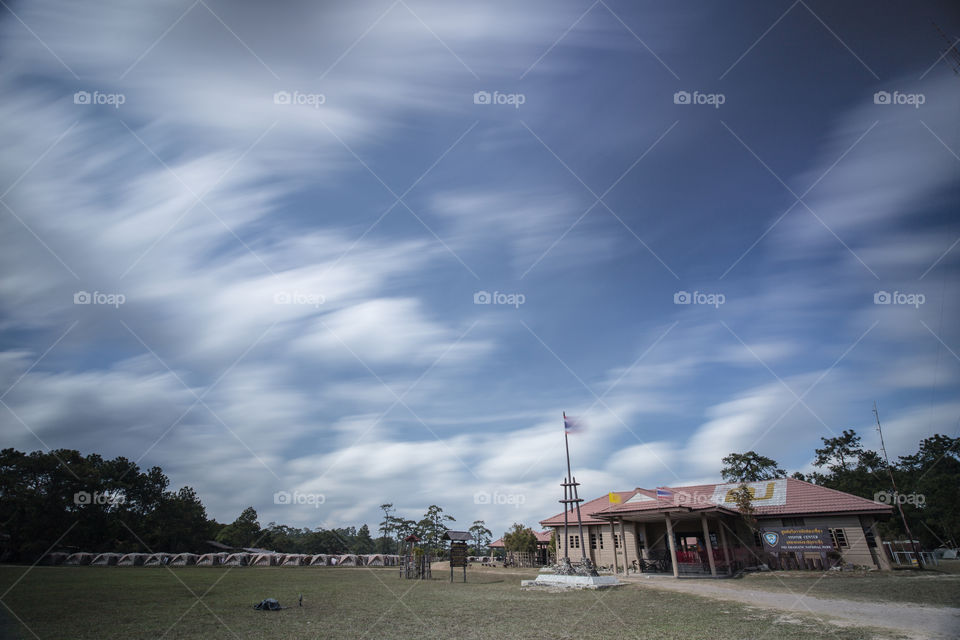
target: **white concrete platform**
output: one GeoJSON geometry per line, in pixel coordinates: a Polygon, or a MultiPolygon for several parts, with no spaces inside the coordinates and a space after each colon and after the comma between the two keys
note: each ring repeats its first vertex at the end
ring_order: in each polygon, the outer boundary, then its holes
{"type": "Polygon", "coordinates": [[[573,589],[596,589],[617,586],[623,584],[617,580],[615,576],[591,576],[569,575],[541,574],[534,580],[527,580],[521,581],[521,587],[547,587],[573,589]]]}

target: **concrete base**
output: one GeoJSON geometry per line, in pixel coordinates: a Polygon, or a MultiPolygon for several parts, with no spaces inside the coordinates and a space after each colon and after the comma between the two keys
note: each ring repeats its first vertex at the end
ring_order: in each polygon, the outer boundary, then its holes
{"type": "Polygon", "coordinates": [[[534,580],[527,580],[521,581],[521,587],[549,587],[571,589],[594,589],[618,586],[620,583],[615,576],[589,576],[569,575],[541,574],[534,580]]]}

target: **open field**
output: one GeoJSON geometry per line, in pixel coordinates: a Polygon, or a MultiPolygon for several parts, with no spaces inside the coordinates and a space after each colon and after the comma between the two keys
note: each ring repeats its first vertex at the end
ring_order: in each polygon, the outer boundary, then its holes
{"type": "Polygon", "coordinates": [[[550,593],[519,590],[519,579],[535,577],[533,571],[470,569],[467,583],[450,584],[441,570],[432,581],[401,581],[396,569],[332,568],[164,568],[37,567],[24,574],[28,567],[0,566],[0,592],[5,592],[5,637],[40,638],[414,638],[603,638],[728,639],[763,638],[782,640],[832,637],[844,640],[899,637],[874,630],[825,625],[806,615],[761,610],[744,605],[630,585],[605,592],[550,593]],[[256,612],[251,605],[272,596],[291,609],[278,612],[256,612]],[[303,592],[304,608],[297,608],[297,594],[303,592]]]}

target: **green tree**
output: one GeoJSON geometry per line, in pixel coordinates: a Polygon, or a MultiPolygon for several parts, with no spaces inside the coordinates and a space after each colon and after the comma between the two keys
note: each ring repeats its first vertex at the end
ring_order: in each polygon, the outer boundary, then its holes
{"type": "Polygon", "coordinates": [[[235,521],[221,530],[217,537],[217,541],[221,543],[235,548],[250,547],[257,543],[261,535],[261,531],[256,510],[252,507],[247,507],[235,521]]]}
{"type": "Polygon", "coordinates": [[[492,537],[492,533],[485,525],[484,520],[476,520],[469,529],[475,543],[474,555],[484,555],[483,551],[489,544],[492,537]]]}
{"type": "Polygon", "coordinates": [[[504,534],[503,539],[505,551],[530,552],[536,552],[537,540],[535,533],[530,529],[519,523],[514,523],[509,531],[504,534]]]}
{"type": "Polygon", "coordinates": [[[448,527],[446,526],[448,522],[455,522],[455,518],[447,514],[443,513],[443,509],[436,505],[431,505],[427,510],[424,516],[417,524],[419,531],[418,535],[424,540],[425,546],[436,551],[443,547],[442,538],[448,527]]]}
{"type": "Polygon", "coordinates": [[[369,529],[367,525],[363,524],[359,529],[356,536],[354,538],[351,549],[352,553],[359,554],[371,554],[374,550],[374,542],[371,537],[369,529]]]}
{"type": "Polygon", "coordinates": [[[744,453],[732,453],[721,459],[724,465],[721,472],[723,479],[727,482],[752,482],[786,477],[786,471],[780,468],[775,460],[759,454],[754,451],[748,451],[744,453]]]}

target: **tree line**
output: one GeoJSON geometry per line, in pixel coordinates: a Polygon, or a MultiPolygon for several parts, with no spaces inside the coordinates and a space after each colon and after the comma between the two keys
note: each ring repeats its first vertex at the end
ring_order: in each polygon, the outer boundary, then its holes
{"type": "MultiPolygon", "coordinates": [[[[33,561],[49,551],[66,550],[96,552],[201,552],[209,549],[208,540],[236,548],[262,548],[286,553],[335,554],[397,553],[402,539],[413,533],[438,556],[445,546],[442,535],[455,520],[438,505],[431,505],[419,521],[398,517],[392,503],[380,506],[385,515],[374,538],[368,525],[333,528],[297,528],[273,522],[261,527],[254,507],[245,508],[234,522],[220,523],[209,517],[200,498],[190,486],[170,491],[168,478],[159,466],[144,470],[124,456],[108,460],[97,454],[84,455],[74,450],[35,451],[28,454],[11,448],[0,451],[0,561],[33,561]]],[[[469,529],[474,538],[473,554],[477,554],[489,544],[491,535],[483,521],[475,521],[469,529]]]]}
{"type": "MultiPolygon", "coordinates": [[[[960,438],[937,434],[921,441],[916,453],[898,458],[888,464],[884,456],[863,447],[860,436],[852,428],[833,438],[821,438],[823,446],[815,449],[813,465],[815,470],[808,474],[794,472],[791,477],[895,506],[893,516],[877,526],[885,540],[908,539],[903,519],[914,537],[925,548],[944,546],[955,548],[960,537],[960,438]],[[905,516],[900,518],[899,507],[905,516]]],[[[775,460],[752,451],[733,453],[723,458],[722,476],[726,482],[751,482],[786,477],[787,473],[775,460]]]]}

